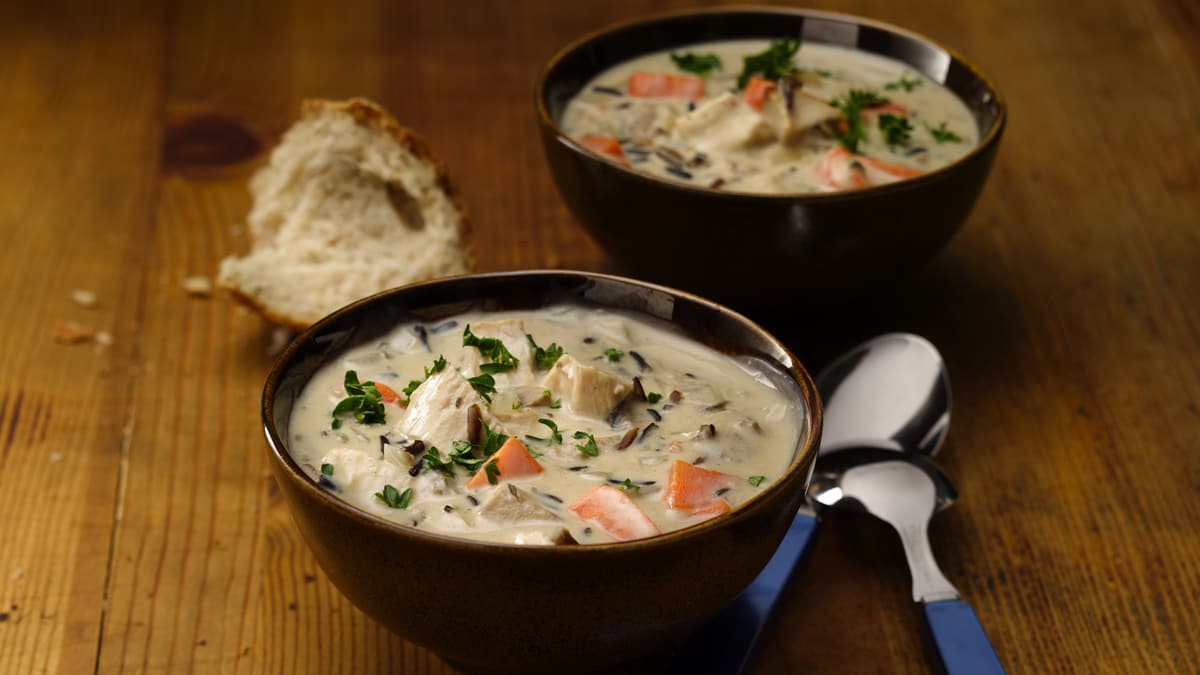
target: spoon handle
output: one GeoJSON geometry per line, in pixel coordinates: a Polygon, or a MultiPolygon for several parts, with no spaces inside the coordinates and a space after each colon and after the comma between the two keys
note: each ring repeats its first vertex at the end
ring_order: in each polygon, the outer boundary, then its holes
{"type": "Polygon", "coordinates": [[[924,605],[923,614],[943,670],[948,675],[1004,675],[1004,670],[977,617],[971,606],[959,599],[931,602],[924,605]]]}
{"type": "Polygon", "coordinates": [[[727,606],[692,635],[670,661],[665,671],[666,675],[678,675],[704,673],[711,675],[736,675],[744,669],[766,624],[770,617],[785,586],[810,549],[819,522],[814,512],[805,506],[797,513],[776,552],[756,578],[727,606]]]}

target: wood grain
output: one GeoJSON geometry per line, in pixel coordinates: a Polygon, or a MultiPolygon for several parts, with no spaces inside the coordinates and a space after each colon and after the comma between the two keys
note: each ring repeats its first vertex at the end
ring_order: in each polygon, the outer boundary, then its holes
{"type": "MultiPolygon", "coordinates": [[[[456,178],[471,211],[482,270],[552,267],[616,270],[561,206],[539,148],[531,95],[540,67],[562,44],[603,24],[694,3],[630,0],[608,3],[177,2],[104,5],[43,2],[0,6],[0,427],[0,490],[7,529],[0,555],[0,672],[453,673],[437,657],[392,635],[350,605],[325,578],[298,534],[266,469],[257,409],[274,330],[223,296],[191,297],[180,284],[187,276],[213,277],[219,258],[245,249],[246,181],[307,96],[370,96],[428,139],[456,178]],[[111,344],[56,342],[53,327],[63,320],[111,335],[111,344]],[[100,302],[90,309],[71,301],[72,289],[94,290],[100,302]]],[[[1107,0],[1086,13],[1065,2],[971,3],[854,1],[826,7],[902,24],[959,48],[990,73],[1009,99],[1011,119],[992,178],[967,226],[925,271],[877,296],[817,312],[808,323],[768,319],[813,371],[856,342],[888,329],[921,332],[943,349],[954,385],[953,432],[939,460],[960,486],[961,502],[935,519],[931,532],[942,568],[975,607],[1010,672],[1154,673],[1200,670],[1200,315],[1200,122],[1200,24],[1192,2],[1107,0]]],[[[834,513],[823,528],[811,564],[789,591],[754,672],[922,673],[928,670],[899,543],[886,526],[862,517],[834,513]]]]}

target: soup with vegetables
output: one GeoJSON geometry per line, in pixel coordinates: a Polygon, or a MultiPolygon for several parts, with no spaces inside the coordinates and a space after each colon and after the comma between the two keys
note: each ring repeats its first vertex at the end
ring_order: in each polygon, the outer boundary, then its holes
{"type": "Polygon", "coordinates": [[[810,193],[858,189],[919,176],[963,157],[978,143],[978,129],[966,105],[946,88],[895,60],[844,47],[785,40],[716,41],[642,56],[601,73],[567,104],[561,123],[563,130],[591,151],[636,170],[662,178],[710,189],[769,194],[810,193]]]}
{"type": "Polygon", "coordinates": [[[789,466],[802,430],[805,410],[786,377],[759,363],[728,357],[648,319],[579,305],[561,305],[534,311],[469,313],[433,324],[401,324],[383,338],[350,350],[322,368],[304,388],[291,413],[289,446],[294,459],[323,487],[361,509],[405,526],[469,538],[523,544],[583,544],[638,539],[686,527],[730,511],[776,481],[789,466]]]}

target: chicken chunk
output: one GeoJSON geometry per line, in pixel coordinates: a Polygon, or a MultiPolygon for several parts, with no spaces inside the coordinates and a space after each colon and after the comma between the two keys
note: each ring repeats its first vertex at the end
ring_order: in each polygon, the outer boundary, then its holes
{"type": "Polygon", "coordinates": [[[422,440],[426,445],[449,449],[454,441],[468,439],[467,410],[472,404],[482,404],[482,399],[463,375],[453,369],[447,368],[425,380],[413,393],[404,415],[399,424],[400,430],[410,438],[422,440]]]}
{"type": "Polygon", "coordinates": [[[702,151],[711,152],[741,148],[771,140],[776,134],[761,114],[746,104],[735,94],[727,92],[701,105],[680,119],[675,126],[675,134],[702,151]]]}
{"type": "Polygon", "coordinates": [[[479,515],[495,523],[505,525],[513,525],[531,521],[540,522],[561,520],[556,514],[539,504],[533,496],[512,484],[502,484],[492,489],[491,493],[482,502],[479,509],[479,515]]]}
{"type": "Polygon", "coordinates": [[[560,398],[570,411],[577,415],[601,419],[605,418],[632,391],[632,386],[613,375],[590,366],[584,365],[569,355],[564,355],[555,364],[544,378],[542,385],[560,398]]]}
{"type": "Polygon", "coordinates": [[[771,127],[775,136],[785,143],[791,143],[810,131],[816,126],[826,122],[837,120],[840,116],[839,111],[819,98],[800,91],[792,92],[790,107],[778,88],[768,93],[764,100],[762,115],[767,124],[771,127]]]}

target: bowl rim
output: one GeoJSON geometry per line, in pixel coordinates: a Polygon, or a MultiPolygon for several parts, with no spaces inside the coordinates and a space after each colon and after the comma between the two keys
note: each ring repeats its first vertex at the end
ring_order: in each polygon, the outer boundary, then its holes
{"type": "Polygon", "coordinates": [[[540,126],[552,132],[556,141],[583,158],[637,180],[647,182],[654,186],[718,198],[755,201],[764,203],[833,202],[907,190],[935,181],[992,150],[997,143],[1006,125],[1008,108],[1005,98],[987,75],[959,51],[937,40],[897,25],[857,15],[823,10],[754,5],[676,10],[613,23],[587,33],[559,49],[541,70],[534,89],[534,97],[540,126]],[[546,107],[546,91],[550,73],[568,56],[594,41],[632,28],[696,16],[708,16],[721,14],[776,15],[822,19],[869,27],[912,39],[941,51],[968,70],[986,89],[996,110],[996,116],[984,135],[967,154],[946,165],[912,178],[865,188],[827,192],[761,193],[719,190],[672,181],[632,169],[589,151],[563,131],[546,107]]]}
{"type": "MultiPolygon", "coordinates": [[[[282,471],[289,481],[325,506],[366,526],[384,530],[403,538],[409,537],[462,551],[494,552],[520,556],[588,556],[608,552],[650,551],[677,545],[729,524],[750,518],[764,508],[769,496],[776,495],[796,480],[796,474],[806,471],[801,489],[805,489],[811,477],[819,445],[823,419],[821,401],[811,375],[786,345],[751,319],[718,303],[688,292],[623,276],[579,270],[531,269],[502,272],[474,273],[443,277],[384,290],[335,310],[298,334],[275,360],[268,374],[261,399],[261,420],[272,464],[282,471]],[[803,401],[807,435],[797,439],[795,455],[781,474],[768,488],[724,514],[680,529],[637,540],[558,546],[534,545],[478,540],[408,527],[370,513],[320,487],[295,462],[278,430],[274,416],[275,393],[295,357],[313,337],[345,316],[386,298],[433,286],[522,277],[541,278],[549,282],[558,278],[594,279],[652,290],[702,305],[739,323],[778,349],[791,361],[791,365],[778,364],[792,379],[803,401]]],[[[639,310],[621,309],[636,314],[639,310]]]]}

